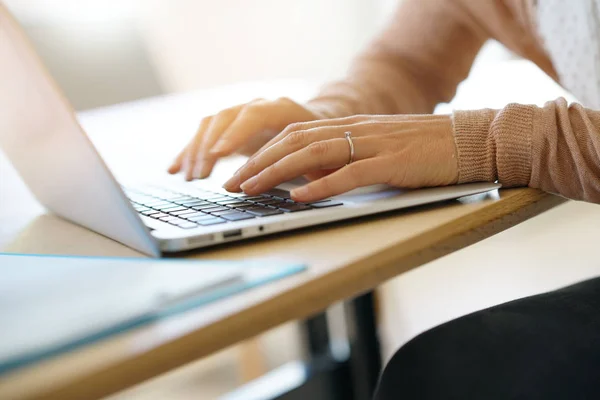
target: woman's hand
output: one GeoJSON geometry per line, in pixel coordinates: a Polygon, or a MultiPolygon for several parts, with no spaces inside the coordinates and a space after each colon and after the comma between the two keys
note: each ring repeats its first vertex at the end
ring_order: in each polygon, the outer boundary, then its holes
{"type": "Polygon", "coordinates": [[[316,180],[291,192],[294,200],[304,202],[314,201],[340,194],[358,187],[376,184],[385,184],[405,188],[414,188],[455,184],[458,179],[457,157],[450,116],[428,115],[399,115],[395,116],[360,116],[303,123],[291,125],[268,143],[241,168],[234,175],[224,186],[229,191],[243,191],[250,195],[262,193],[281,183],[303,175],[316,180]],[[351,132],[355,151],[354,160],[349,166],[350,147],[345,137],[347,131],[351,132]]]}
{"type": "Polygon", "coordinates": [[[175,160],[168,170],[172,174],[184,171],[187,180],[208,177],[218,159],[236,152],[247,155],[252,154],[291,123],[310,121],[322,118],[318,113],[287,98],[281,98],[274,101],[269,101],[260,99],[241,105],[226,109],[214,115],[203,119],[196,134],[175,160]]]}

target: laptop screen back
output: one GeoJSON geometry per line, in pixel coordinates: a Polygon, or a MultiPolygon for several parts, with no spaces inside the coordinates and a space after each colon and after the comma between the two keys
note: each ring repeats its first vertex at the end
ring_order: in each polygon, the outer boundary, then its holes
{"type": "Polygon", "coordinates": [[[7,156],[34,195],[47,209],[64,218],[125,244],[146,254],[158,256],[156,245],[108,169],[79,125],[70,105],[44,67],[21,29],[4,5],[0,2],[0,148],[7,156]]]}

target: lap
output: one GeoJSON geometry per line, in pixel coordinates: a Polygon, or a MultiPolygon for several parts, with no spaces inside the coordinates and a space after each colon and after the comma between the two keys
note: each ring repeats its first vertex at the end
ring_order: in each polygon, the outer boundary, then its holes
{"type": "Polygon", "coordinates": [[[518,300],[473,313],[437,327],[418,336],[400,349],[389,362],[384,371],[375,398],[376,400],[399,399],[454,399],[478,398],[495,399],[551,399],[600,398],[600,277],[555,291],[518,300]]]}

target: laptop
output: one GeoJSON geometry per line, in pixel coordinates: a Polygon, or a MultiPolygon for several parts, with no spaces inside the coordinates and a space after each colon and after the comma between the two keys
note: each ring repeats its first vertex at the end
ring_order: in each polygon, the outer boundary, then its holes
{"type": "Polygon", "coordinates": [[[180,181],[157,185],[135,184],[124,187],[117,181],[79,124],[73,109],[43,65],[19,25],[0,2],[0,144],[1,148],[39,202],[54,214],[122,243],[145,254],[156,257],[164,253],[184,251],[343,220],[457,198],[498,189],[500,185],[492,183],[478,183],[408,191],[381,185],[367,187],[315,203],[301,204],[291,201],[289,193],[295,183],[287,183],[259,196],[229,193],[223,189],[200,182],[188,183],[180,181]]]}

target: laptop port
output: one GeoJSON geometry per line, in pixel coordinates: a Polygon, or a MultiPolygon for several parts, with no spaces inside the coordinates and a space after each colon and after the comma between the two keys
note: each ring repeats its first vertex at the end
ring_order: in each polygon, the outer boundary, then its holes
{"type": "Polygon", "coordinates": [[[240,229],[235,229],[237,230],[232,230],[224,232],[223,234],[223,238],[226,239],[240,237],[242,236],[242,230],[240,229]]]}

